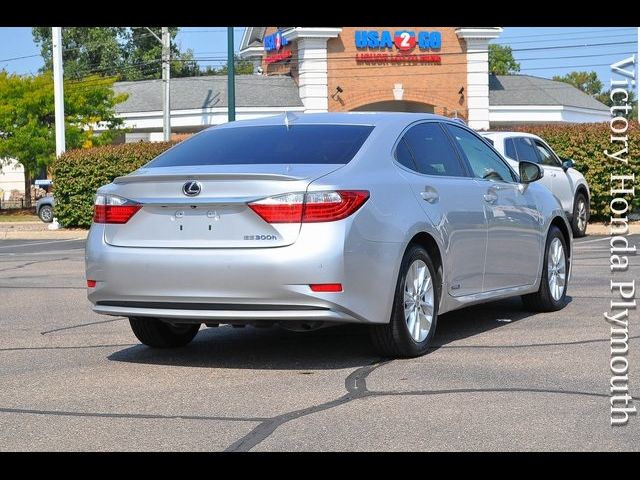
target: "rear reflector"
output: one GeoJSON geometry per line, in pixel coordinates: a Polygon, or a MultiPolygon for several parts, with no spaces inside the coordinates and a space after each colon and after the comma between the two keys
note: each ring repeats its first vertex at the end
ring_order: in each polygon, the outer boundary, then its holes
{"type": "Polygon", "coordinates": [[[96,281],[94,280],[87,280],[87,287],[90,288],[94,288],[96,285],[96,281]]]}
{"type": "Polygon", "coordinates": [[[311,284],[309,285],[312,291],[317,292],[343,292],[342,285],[339,283],[329,283],[327,284],[311,284]]]}
{"type": "Polygon", "coordinates": [[[357,190],[352,191],[341,190],[337,191],[311,192],[305,194],[301,193],[291,193],[275,196],[249,203],[248,206],[268,223],[306,223],[327,222],[340,220],[349,216],[359,209],[369,197],[369,191],[357,190]]]}
{"type": "Polygon", "coordinates": [[[112,224],[125,224],[142,208],[141,204],[117,196],[98,194],[95,199],[93,220],[95,223],[112,224]]]}

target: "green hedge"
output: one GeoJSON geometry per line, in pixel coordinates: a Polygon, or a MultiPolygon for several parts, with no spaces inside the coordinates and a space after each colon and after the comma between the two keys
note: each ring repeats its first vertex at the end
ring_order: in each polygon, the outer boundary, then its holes
{"type": "Polygon", "coordinates": [[[52,163],[51,170],[56,200],[55,215],[62,226],[67,227],[89,227],[92,221],[94,196],[97,189],[102,186],[111,182],[114,178],[131,173],[176,143],[177,142],[162,142],[154,143],[142,142],[117,145],[104,146],[87,149],[77,149],[66,152],[52,163]]]}
{"type": "MultiPolygon", "coordinates": [[[[506,129],[532,133],[541,137],[561,156],[573,159],[576,164],[575,168],[584,175],[589,185],[591,194],[591,213],[593,219],[608,219],[610,215],[609,204],[611,199],[610,190],[610,175],[615,173],[622,174],[629,174],[637,169],[637,160],[640,149],[640,132],[638,128],[638,122],[630,122],[628,131],[630,155],[624,156],[630,160],[628,166],[608,158],[602,153],[607,149],[610,153],[620,150],[620,143],[610,144],[611,131],[608,123],[586,124],[563,124],[529,125],[506,129]]],[[[640,206],[640,194],[635,197],[626,196],[634,212],[640,206]]]]}

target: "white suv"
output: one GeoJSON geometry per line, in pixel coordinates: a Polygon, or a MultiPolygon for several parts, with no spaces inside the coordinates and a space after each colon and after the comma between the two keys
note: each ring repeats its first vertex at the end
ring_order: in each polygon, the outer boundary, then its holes
{"type": "Polygon", "coordinates": [[[518,171],[518,161],[527,161],[540,164],[544,170],[544,177],[540,180],[558,199],[570,220],[575,238],[585,236],[590,213],[589,208],[589,187],[583,175],[574,168],[573,160],[558,157],[548,144],[536,135],[520,132],[479,132],[510,162],[516,171],[518,171]]]}

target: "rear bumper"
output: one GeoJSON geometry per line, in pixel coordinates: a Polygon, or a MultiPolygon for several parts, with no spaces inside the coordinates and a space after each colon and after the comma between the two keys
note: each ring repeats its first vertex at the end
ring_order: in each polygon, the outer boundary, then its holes
{"type": "Polygon", "coordinates": [[[96,280],[96,287],[87,290],[95,313],[120,316],[144,316],[198,322],[303,321],[385,323],[389,321],[401,248],[400,244],[367,241],[346,231],[348,222],[336,222],[331,228],[321,224],[305,225],[297,241],[289,247],[210,249],[115,247],[104,242],[104,227],[92,225],[86,244],[86,263],[87,279],[96,280]],[[309,283],[341,283],[344,291],[323,293],[310,291],[309,283]]]}
{"type": "Polygon", "coordinates": [[[280,306],[274,306],[268,309],[257,309],[235,308],[231,305],[228,309],[212,308],[193,309],[175,308],[175,304],[169,308],[142,306],[121,306],[98,304],[93,307],[94,312],[102,314],[121,316],[150,317],[179,320],[183,323],[200,323],[211,320],[222,322],[234,322],[271,321],[275,322],[298,321],[303,321],[349,323],[356,323],[364,321],[347,313],[327,308],[307,308],[291,306],[285,309],[280,306]]]}

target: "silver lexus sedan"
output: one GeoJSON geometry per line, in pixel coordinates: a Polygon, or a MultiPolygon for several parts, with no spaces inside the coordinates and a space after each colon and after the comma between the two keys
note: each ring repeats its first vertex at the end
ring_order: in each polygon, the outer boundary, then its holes
{"type": "Polygon", "coordinates": [[[409,357],[426,354],[435,331],[439,315],[465,306],[521,295],[525,307],[538,312],[563,309],[571,267],[572,233],[562,207],[548,189],[536,182],[544,173],[536,163],[521,162],[516,173],[488,142],[461,123],[436,115],[405,113],[352,113],[280,115],[212,127],[178,144],[134,172],[98,189],[95,200],[94,221],[86,243],[86,272],[88,296],[96,313],[128,317],[136,338],[150,347],[176,347],[190,343],[203,323],[211,328],[221,324],[265,326],[275,325],[294,330],[307,330],[348,322],[369,324],[374,347],[384,356],[409,357]]]}

